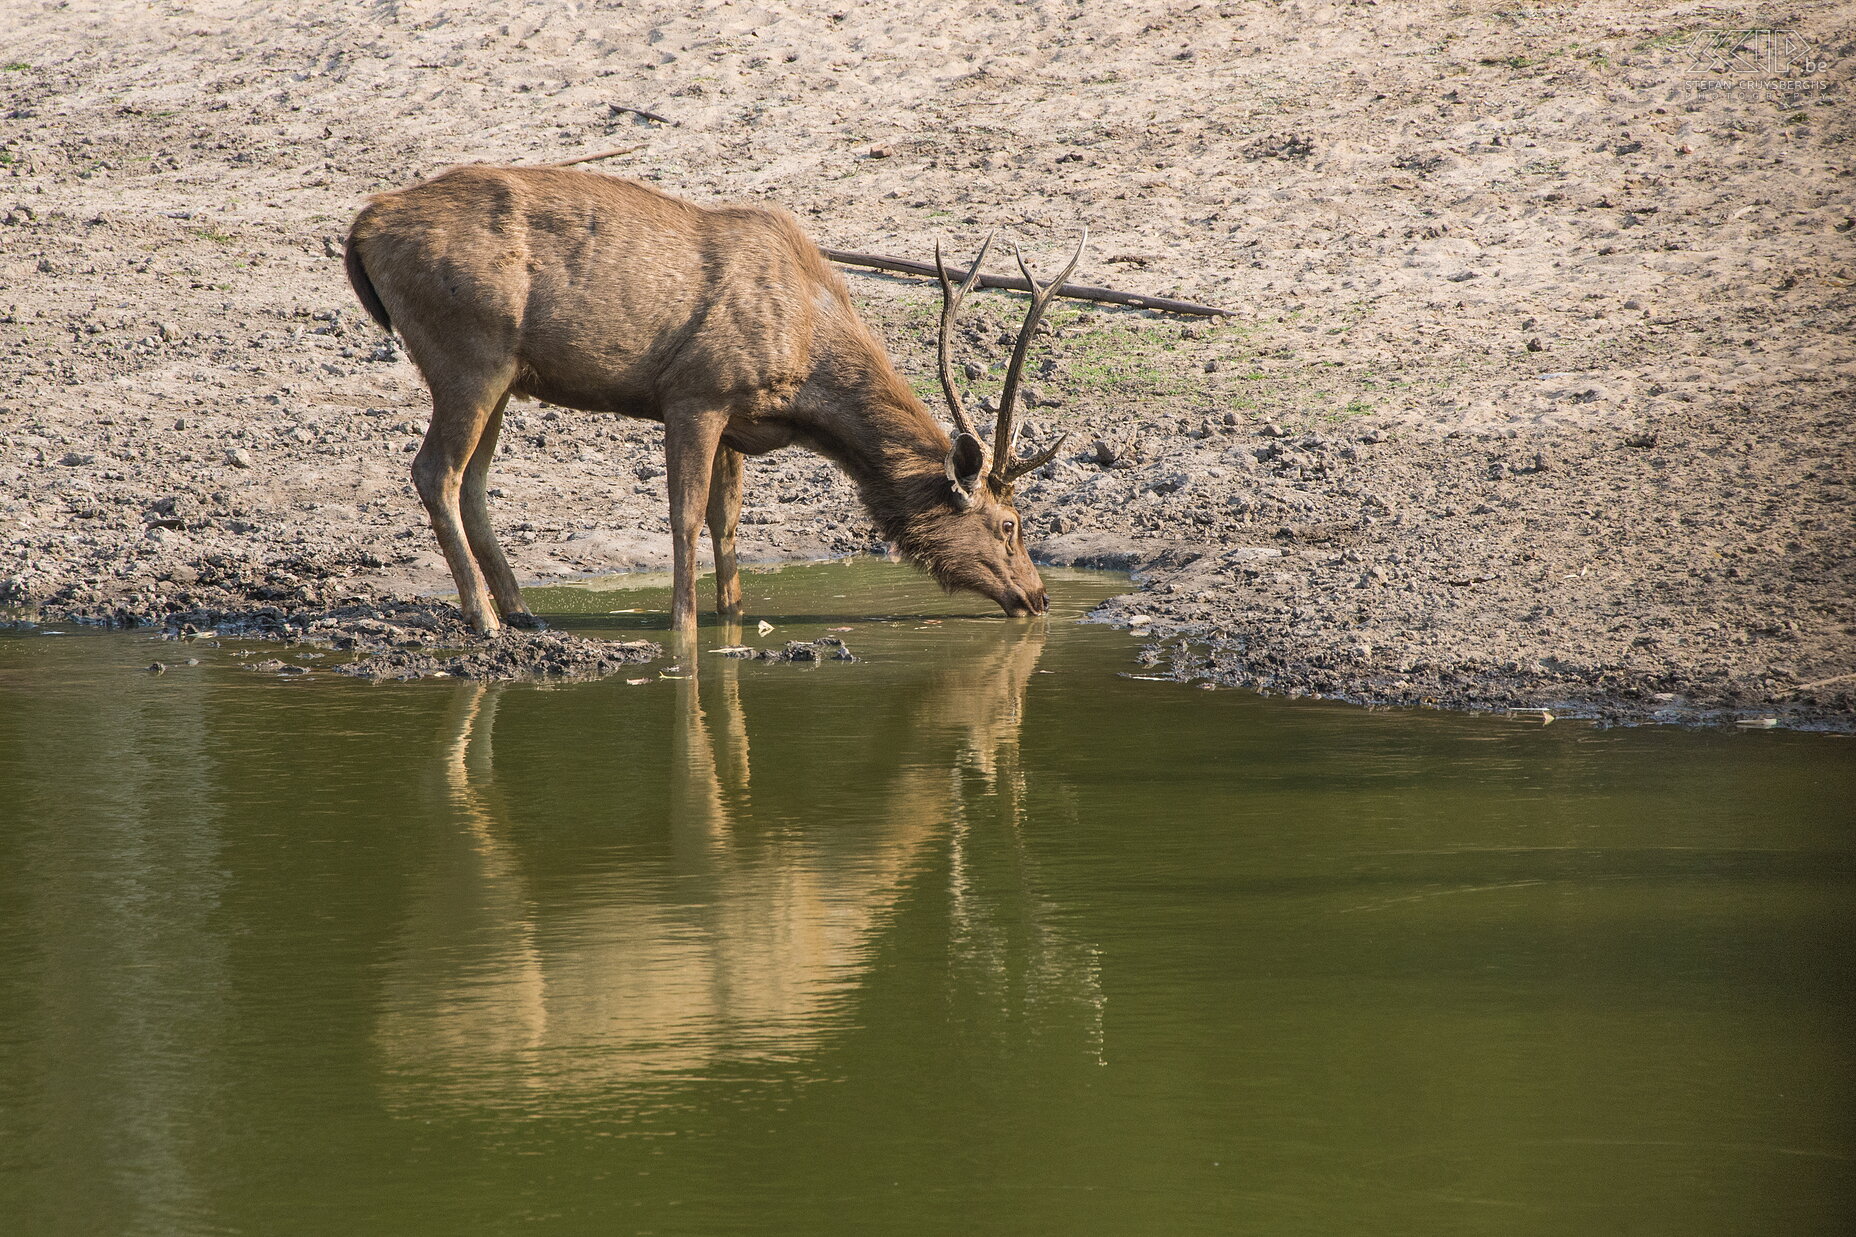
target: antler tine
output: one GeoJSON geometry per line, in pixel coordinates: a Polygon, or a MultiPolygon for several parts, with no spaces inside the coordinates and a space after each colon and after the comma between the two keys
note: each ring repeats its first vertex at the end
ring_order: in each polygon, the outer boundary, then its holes
{"type": "Polygon", "coordinates": [[[1009,462],[1005,470],[1005,479],[1008,484],[1046,464],[1055,458],[1070,435],[1066,432],[1045,448],[1021,460],[1015,459],[1009,462]]]}
{"type": "Polygon", "coordinates": [[[935,245],[935,263],[943,291],[944,305],[941,322],[938,355],[940,381],[957,431],[977,438],[972,422],[968,419],[952,374],[951,337],[957,312],[964,297],[977,283],[983,261],[996,234],[989,232],[956,291],[943,262],[940,241],[935,245]]]}
{"type": "Polygon", "coordinates": [[[1016,430],[1015,405],[1022,368],[1032,338],[1049,304],[1078,264],[1088,237],[1087,227],[1067,264],[1051,283],[1041,286],[1019,251],[1015,249],[1015,258],[1032,292],[1030,305],[1008,366],[1001,395],[992,462],[992,477],[999,486],[1009,484],[1014,474],[1010,468],[1015,454],[1016,430]]]}

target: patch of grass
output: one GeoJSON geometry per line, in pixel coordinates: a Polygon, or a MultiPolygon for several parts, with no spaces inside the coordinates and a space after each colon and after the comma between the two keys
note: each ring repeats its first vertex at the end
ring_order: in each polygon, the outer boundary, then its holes
{"type": "Polygon", "coordinates": [[[1673,47],[1682,45],[1689,40],[1691,32],[1683,31],[1677,31],[1655,36],[1638,43],[1633,50],[1641,51],[1673,47]]]}
{"type": "Polygon", "coordinates": [[[220,244],[232,244],[237,239],[230,234],[222,232],[209,225],[186,230],[191,235],[220,244]]]}
{"type": "Polygon", "coordinates": [[[5,71],[10,72],[26,72],[31,70],[32,66],[26,62],[20,61],[11,61],[0,67],[5,71]]]}
{"type": "MultiPolygon", "coordinates": [[[[1215,338],[1223,345],[1207,352],[1204,344],[1185,341],[1181,321],[1073,302],[1053,304],[1028,359],[1024,382],[1045,392],[1091,403],[1104,399],[1123,406],[1211,400],[1228,403],[1221,391],[1232,384],[1229,370],[1206,373],[1202,364],[1209,354],[1229,366],[1247,359],[1232,355],[1252,328],[1222,323],[1215,338]],[[1057,362],[1053,373],[1040,373],[1046,360],[1057,362]]],[[[1000,335],[1016,335],[1026,303],[1022,293],[977,290],[962,313],[962,328],[979,328],[980,343],[955,342],[956,369],[968,363],[981,365],[986,373],[972,384],[972,398],[997,390],[1011,347],[998,341],[1000,335]]],[[[934,371],[934,349],[941,309],[940,293],[929,285],[891,310],[889,337],[897,346],[899,368],[922,375],[909,380],[919,396],[932,407],[938,407],[942,397],[934,371]]]]}

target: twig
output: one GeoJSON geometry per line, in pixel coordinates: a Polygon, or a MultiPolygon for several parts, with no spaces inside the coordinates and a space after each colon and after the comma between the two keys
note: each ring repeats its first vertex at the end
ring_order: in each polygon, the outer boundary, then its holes
{"type": "Polygon", "coordinates": [[[1833,676],[1829,678],[1803,684],[1791,688],[1786,694],[1793,694],[1826,686],[1851,679],[1856,677],[1856,672],[1833,676]]]}
{"type": "Polygon", "coordinates": [[[608,104],[609,109],[614,115],[630,113],[650,121],[669,126],[677,126],[679,122],[650,111],[628,105],[608,104]]]}
{"type": "MultiPolygon", "coordinates": [[[[1110,289],[1066,283],[1057,294],[1068,298],[1129,305],[1180,314],[1204,316],[1234,316],[1234,311],[1165,297],[1149,296],[1110,289]]],[[[937,276],[933,264],[880,255],[871,255],[827,248],[822,251],[827,258],[843,264],[924,276],[937,276]]],[[[1031,291],[1027,282],[1023,277],[990,275],[982,273],[977,281],[979,287],[1021,291],[1031,291]]],[[[949,277],[957,281],[964,279],[966,270],[949,267],[949,277]]]]}
{"type": "Polygon", "coordinates": [[[560,168],[588,162],[600,160],[636,152],[645,148],[644,144],[621,148],[617,148],[597,153],[580,156],[570,159],[552,163],[544,166],[560,168]]]}

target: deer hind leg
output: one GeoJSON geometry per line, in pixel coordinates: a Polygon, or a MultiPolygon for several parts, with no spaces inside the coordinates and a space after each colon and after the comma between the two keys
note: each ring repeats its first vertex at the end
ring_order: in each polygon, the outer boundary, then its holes
{"type": "Polygon", "coordinates": [[[541,625],[528,609],[514,574],[494,533],[487,506],[487,474],[497,446],[508,397],[506,392],[495,404],[464,470],[460,495],[460,512],[467,542],[493,598],[502,621],[513,627],[534,628],[541,625]]]}
{"type": "Polygon", "coordinates": [[[413,462],[412,477],[458,590],[460,608],[467,623],[480,634],[494,635],[501,629],[483,578],[467,539],[460,503],[465,473],[508,384],[454,380],[433,384],[433,415],[424,440],[413,462]]]}
{"type": "Polygon", "coordinates": [[[674,633],[693,636],[696,628],[697,545],[709,499],[711,477],[727,412],[682,404],[665,409],[666,466],[673,545],[673,598],[671,624],[674,633]]]}
{"type": "Polygon", "coordinates": [[[743,457],[741,452],[722,444],[715,453],[707,502],[707,522],[714,549],[716,610],[720,615],[740,615],[743,609],[743,596],[738,574],[736,538],[743,493],[743,457]]]}

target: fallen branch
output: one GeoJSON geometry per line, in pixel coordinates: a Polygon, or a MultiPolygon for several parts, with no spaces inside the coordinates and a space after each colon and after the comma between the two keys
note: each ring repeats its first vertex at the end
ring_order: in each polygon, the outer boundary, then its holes
{"type": "MultiPolygon", "coordinates": [[[[1129,305],[1180,314],[1204,316],[1234,316],[1234,311],[1165,297],[1149,296],[1110,289],[1066,283],[1058,292],[1059,297],[1129,305]]],[[[887,256],[864,254],[827,248],[822,251],[828,259],[842,264],[930,277],[938,276],[934,264],[887,256]]],[[[1023,277],[982,274],[976,280],[979,287],[1030,292],[1029,283],[1023,277]]],[[[947,274],[955,281],[963,280],[967,270],[950,266],[947,274]]]]}
{"type": "Polygon", "coordinates": [[[629,113],[650,121],[669,126],[676,126],[679,122],[653,112],[627,105],[609,104],[609,110],[614,116],[629,113]]]}
{"type": "Polygon", "coordinates": [[[1792,694],[1815,689],[1852,679],[1856,679],[1856,671],[1798,685],[1781,694],[1792,694]]]}
{"type": "Polygon", "coordinates": [[[617,148],[597,153],[580,156],[570,159],[552,163],[544,166],[560,168],[618,156],[636,152],[645,148],[645,144],[640,144],[622,148],[617,148]]]}

